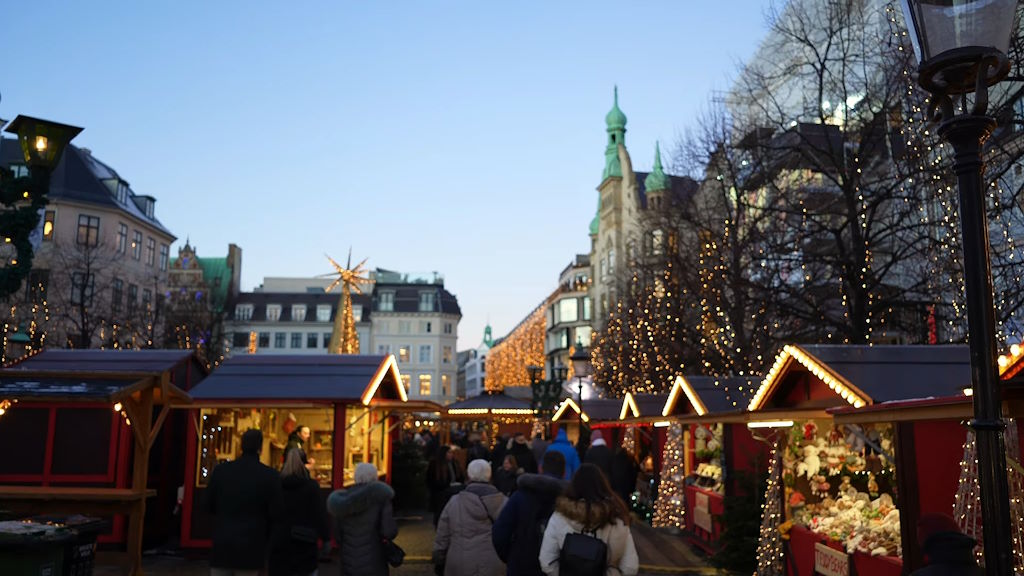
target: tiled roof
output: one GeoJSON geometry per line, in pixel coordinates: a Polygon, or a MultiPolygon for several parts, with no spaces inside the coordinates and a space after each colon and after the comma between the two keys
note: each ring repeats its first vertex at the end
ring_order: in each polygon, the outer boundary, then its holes
{"type": "Polygon", "coordinates": [[[159,373],[172,370],[193,356],[190,350],[70,350],[48,349],[28,357],[10,366],[9,370],[59,371],[90,372],[88,371],[159,373]]]}

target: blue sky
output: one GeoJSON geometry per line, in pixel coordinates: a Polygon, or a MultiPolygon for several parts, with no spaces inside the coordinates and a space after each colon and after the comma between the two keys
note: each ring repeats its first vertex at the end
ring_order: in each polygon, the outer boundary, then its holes
{"type": "Polygon", "coordinates": [[[764,12],[769,0],[512,2],[379,0],[371,2],[24,2],[4,13],[5,74],[0,82],[0,117],[29,114],[85,127],[75,142],[118,170],[137,192],[157,197],[157,217],[182,240],[189,237],[201,256],[223,256],[230,241],[243,247],[242,289],[252,289],[266,276],[307,276],[330,271],[324,252],[342,259],[349,247],[370,266],[418,272],[440,271],[462,306],[459,348],[476,346],[488,319],[497,337],[506,333],[550,292],[574,254],[589,252],[588,224],[595,210],[605,142],[604,121],[616,83],[628,120],[626,142],[637,170],[650,169],[656,138],[666,150],[695,120],[714,90],[726,90],[739,62],[750,57],[766,30],[764,12]]]}

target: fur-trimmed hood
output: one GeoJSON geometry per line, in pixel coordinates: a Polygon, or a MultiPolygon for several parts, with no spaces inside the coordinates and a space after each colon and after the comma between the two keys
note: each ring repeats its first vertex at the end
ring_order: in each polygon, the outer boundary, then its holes
{"type": "Polygon", "coordinates": [[[537,474],[525,473],[518,476],[517,481],[517,485],[519,489],[536,492],[542,495],[554,498],[562,494],[569,483],[560,478],[546,474],[537,474]]]}
{"type": "Polygon", "coordinates": [[[328,498],[327,503],[328,512],[335,517],[343,517],[358,514],[374,506],[381,505],[394,498],[395,492],[389,485],[379,481],[374,481],[362,484],[358,484],[350,488],[332,492],[328,498]]]}
{"type": "Polygon", "coordinates": [[[556,501],[555,509],[570,521],[579,524],[584,531],[591,531],[614,522],[615,518],[613,504],[608,501],[591,502],[588,507],[586,500],[571,500],[564,496],[559,496],[556,501]]]}

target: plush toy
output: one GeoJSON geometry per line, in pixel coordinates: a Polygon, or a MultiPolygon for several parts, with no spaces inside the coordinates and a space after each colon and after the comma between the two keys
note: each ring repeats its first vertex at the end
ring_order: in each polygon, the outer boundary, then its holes
{"type": "Polygon", "coordinates": [[[868,480],[867,487],[869,495],[873,498],[878,496],[879,488],[874,473],[870,472],[868,474],[868,480]]]}
{"type": "Polygon", "coordinates": [[[803,428],[803,436],[805,440],[815,440],[818,428],[814,422],[807,422],[803,428]]]}
{"type": "Polygon", "coordinates": [[[797,464],[797,476],[805,475],[809,480],[820,471],[821,465],[818,446],[808,445],[803,447],[803,460],[797,464]]]}

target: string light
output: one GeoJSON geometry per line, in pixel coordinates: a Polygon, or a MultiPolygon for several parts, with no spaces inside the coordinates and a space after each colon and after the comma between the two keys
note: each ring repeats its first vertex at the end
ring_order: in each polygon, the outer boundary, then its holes
{"type": "Polygon", "coordinates": [[[683,528],[685,519],[684,507],[685,495],[685,486],[684,479],[686,475],[684,456],[685,445],[682,424],[675,422],[670,425],[666,432],[666,440],[663,454],[662,465],[652,520],[652,527],[666,527],[683,528]]]}
{"type": "Polygon", "coordinates": [[[530,382],[527,367],[531,365],[545,366],[544,344],[546,331],[545,302],[536,308],[503,339],[492,347],[486,358],[485,372],[487,376],[485,386],[488,391],[499,391],[507,387],[528,386],[530,382]]]}

